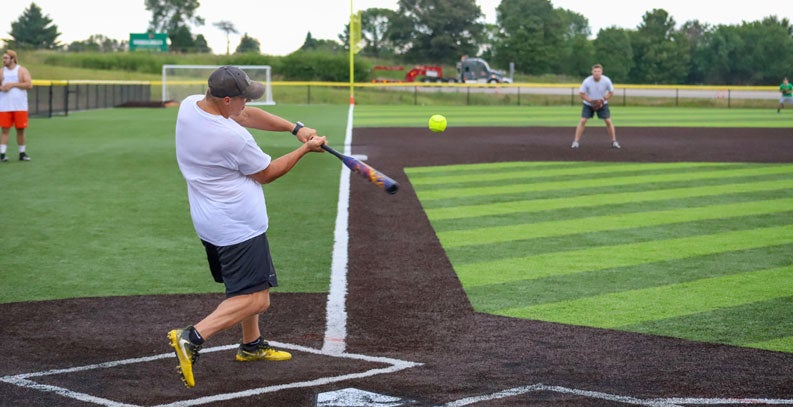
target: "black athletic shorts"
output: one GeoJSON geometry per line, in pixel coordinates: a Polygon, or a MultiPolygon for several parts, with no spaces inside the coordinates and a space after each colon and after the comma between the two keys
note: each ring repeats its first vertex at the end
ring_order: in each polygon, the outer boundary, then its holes
{"type": "Polygon", "coordinates": [[[271,287],[277,287],[277,276],[272,260],[266,233],[264,233],[241,243],[228,246],[216,246],[208,242],[201,240],[206,250],[208,263],[214,280],[225,284],[227,298],[262,291],[271,287]]]}
{"type": "Polygon", "coordinates": [[[582,110],[581,117],[589,119],[594,117],[594,115],[596,112],[599,119],[606,119],[610,118],[610,113],[609,104],[607,103],[599,110],[595,112],[589,104],[582,103],[582,110]]]}

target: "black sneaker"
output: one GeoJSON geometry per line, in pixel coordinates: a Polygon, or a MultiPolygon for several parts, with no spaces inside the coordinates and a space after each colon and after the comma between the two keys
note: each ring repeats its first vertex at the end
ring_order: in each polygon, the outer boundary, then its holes
{"type": "Polygon", "coordinates": [[[0,162],[7,162],[9,161],[6,155],[7,154],[0,154],[0,162]]]}
{"type": "Polygon", "coordinates": [[[25,152],[21,152],[20,154],[19,152],[19,160],[22,161],[30,161],[31,159],[25,152]]]}

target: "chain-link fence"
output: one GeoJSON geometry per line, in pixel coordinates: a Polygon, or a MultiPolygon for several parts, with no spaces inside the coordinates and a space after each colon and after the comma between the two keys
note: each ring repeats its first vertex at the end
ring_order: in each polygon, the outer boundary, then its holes
{"type": "Polygon", "coordinates": [[[75,111],[126,106],[152,106],[152,86],[150,82],[82,81],[33,81],[33,87],[28,93],[29,115],[33,117],[51,117],[55,115],[68,115],[70,111],[75,111]]]}
{"type": "MultiPolygon", "coordinates": [[[[355,83],[355,104],[372,105],[407,104],[420,105],[483,105],[548,106],[575,105],[580,103],[577,84],[425,84],[400,83],[391,84],[355,83]]],[[[178,101],[162,101],[162,81],[34,81],[34,85],[28,96],[30,115],[36,117],[50,117],[56,115],[66,115],[73,111],[119,107],[161,107],[178,101]]],[[[763,108],[776,107],[779,99],[779,91],[775,86],[753,87],[729,86],[617,85],[612,102],[616,106],[660,106],[740,108],[763,108]]],[[[272,82],[274,103],[293,104],[339,104],[348,102],[350,89],[348,83],[314,82],[272,82]]],[[[205,87],[191,91],[201,93],[205,92],[205,87]]]]}

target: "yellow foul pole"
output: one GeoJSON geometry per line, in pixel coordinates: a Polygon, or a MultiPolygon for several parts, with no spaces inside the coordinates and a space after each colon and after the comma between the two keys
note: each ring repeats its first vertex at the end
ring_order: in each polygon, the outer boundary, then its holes
{"type": "Polygon", "coordinates": [[[353,41],[354,41],[353,35],[355,28],[354,26],[355,22],[353,7],[353,0],[350,0],[350,10],[349,37],[349,46],[350,70],[349,74],[350,86],[350,104],[354,106],[354,45],[353,41]]]}

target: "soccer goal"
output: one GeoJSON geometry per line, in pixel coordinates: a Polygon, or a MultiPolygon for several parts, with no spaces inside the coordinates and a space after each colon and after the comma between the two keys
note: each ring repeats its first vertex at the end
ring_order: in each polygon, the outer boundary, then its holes
{"type": "MultiPolygon", "coordinates": [[[[206,93],[208,87],[207,81],[211,73],[219,67],[214,65],[162,65],[162,101],[180,101],[189,95],[206,93]]],[[[265,86],[265,93],[261,99],[251,102],[252,105],[276,105],[272,95],[271,82],[271,67],[267,65],[236,65],[245,71],[252,80],[260,82],[265,86]]]]}

